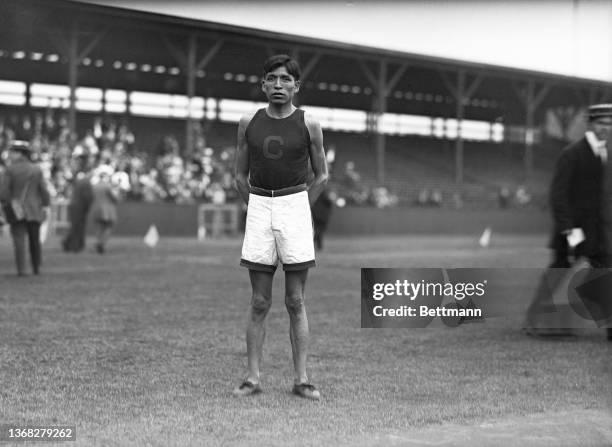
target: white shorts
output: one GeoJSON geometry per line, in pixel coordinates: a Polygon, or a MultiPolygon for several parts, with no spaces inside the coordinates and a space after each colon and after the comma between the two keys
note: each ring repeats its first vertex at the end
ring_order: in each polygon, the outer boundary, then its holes
{"type": "Polygon", "coordinates": [[[307,191],[302,191],[285,195],[276,196],[258,195],[262,192],[277,193],[257,188],[252,188],[249,199],[245,232],[240,265],[253,270],[272,272],[276,270],[279,259],[283,266],[283,270],[288,271],[302,270],[315,266],[315,253],[314,249],[312,220],[307,191]]]}

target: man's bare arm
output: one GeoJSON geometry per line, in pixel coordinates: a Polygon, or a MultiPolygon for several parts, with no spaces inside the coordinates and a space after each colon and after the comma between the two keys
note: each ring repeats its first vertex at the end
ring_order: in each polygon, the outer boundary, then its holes
{"type": "Polygon", "coordinates": [[[323,143],[323,136],[321,127],[319,122],[307,114],[305,116],[305,122],[309,131],[311,143],[310,148],[310,159],[314,177],[308,188],[309,200],[311,207],[324,190],[329,179],[328,168],[323,143]]]}
{"type": "Polygon", "coordinates": [[[248,204],[250,190],[249,179],[249,162],[248,145],[246,141],[246,129],[253,115],[244,115],[239,122],[237,137],[237,151],[235,165],[235,185],[237,190],[245,203],[248,204]]]}

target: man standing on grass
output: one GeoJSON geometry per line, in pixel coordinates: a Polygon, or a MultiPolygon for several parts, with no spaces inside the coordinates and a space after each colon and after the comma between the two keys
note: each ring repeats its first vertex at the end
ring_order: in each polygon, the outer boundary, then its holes
{"type": "Polygon", "coordinates": [[[298,63],[287,55],[275,55],[266,60],[263,67],[262,89],[268,100],[268,106],[241,118],[238,129],[236,166],[235,171],[237,189],[248,207],[245,233],[240,264],[248,268],[252,291],[246,334],[248,363],[248,370],[245,380],[233,391],[238,397],[260,393],[260,365],[265,335],[265,319],[271,306],[273,275],[280,260],[285,272],[285,304],[290,318],[290,336],[295,374],[292,392],[301,397],[318,400],[321,394],[309,381],[306,371],[306,365],[309,331],[304,299],[304,292],[308,269],[315,265],[312,223],[310,207],[325,188],[328,176],[321,126],[316,120],[293,105],[293,98],[300,88],[300,69],[298,63]],[[310,173],[309,162],[315,177],[309,182],[310,173]]]}
{"type": "Polygon", "coordinates": [[[63,251],[77,253],[82,251],[85,247],[87,219],[93,200],[93,196],[91,164],[88,154],[80,154],[76,159],[77,166],[73,181],[70,203],[68,207],[68,214],[70,222],[70,228],[68,233],[62,242],[63,251]]]}
{"type": "Polygon", "coordinates": [[[14,141],[11,147],[11,163],[6,170],[0,185],[0,200],[4,209],[13,241],[16,267],[18,276],[27,276],[26,270],[26,238],[28,241],[31,265],[33,274],[39,275],[42,261],[42,253],[40,237],[40,231],[41,223],[48,219],[50,211],[50,196],[41,167],[31,161],[31,150],[28,142],[22,141],[14,141]]]}
{"type": "MultiPolygon", "coordinates": [[[[571,266],[570,256],[587,258],[592,267],[600,268],[611,266],[612,248],[612,225],[611,212],[606,209],[612,206],[612,160],[606,148],[606,140],[612,130],[612,104],[601,104],[589,106],[587,130],[582,138],[566,147],[562,152],[556,165],[550,192],[550,201],[552,210],[554,225],[550,246],[554,251],[553,260],[542,279],[531,304],[528,309],[523,331],[526,335],[566,335],[566,328],[538,328],[538,314],[555,311],[549,286],[560,284],[567,269],[571,266]],[[606,242],[606,233],[610,241],[606,242]]],[[[612,329],[608,329],[607,338],[612,342],[612,329]]]]}

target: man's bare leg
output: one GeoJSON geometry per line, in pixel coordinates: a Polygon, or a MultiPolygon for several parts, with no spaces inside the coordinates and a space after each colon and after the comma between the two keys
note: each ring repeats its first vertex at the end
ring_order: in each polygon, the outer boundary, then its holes
{"type": "Polygon", "coordinates": [[[247,395],[259,392],[260,366],[263,350],[263,346],[265,338],[265,320],[271,306],[273,273],[249,270],[249,274],[252,287],[252,295],[248,318],[246,333],[248,367],[248,371],[246,379],[239,387],[234,390],[234,394],[239,395],[247,395]]]}
{"type": "Polygon", "coordinates": [[[309,339],[309,329],[304,297],[305,297],[305,286],[308,270],[304,269],[299,271],[286,271],[285,284],[286,292],[285,303],[290,319],[290,337],[293,355],[294,371],[294,385],[293,392],[303,397],[317,400],[320,396],[319,392],[310,384],[307,376],[306,367],[309,339]]]}

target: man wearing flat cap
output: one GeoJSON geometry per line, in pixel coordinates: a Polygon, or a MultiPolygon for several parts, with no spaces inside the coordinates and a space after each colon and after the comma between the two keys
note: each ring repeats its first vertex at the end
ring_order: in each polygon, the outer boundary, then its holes
{"type": "MultiPolygon", "coordinates": [[[[554,309],[550,286],[561,282],[565,271],[556,269],[568,269],[571,265],[570,258],[585,257],[593,267],[599,268],[612,266],[612,238],[607,242],[606,232],[612,235],[612,152],[607,151],[606,142],[612,129],[612,104],[599,104],[588,107],[587,129],[583,137],[563,149],[556,164],[550,191],[550,201],[554,226],[549,247],[553,249],[553,258],[548,271],[544,274],[528,311],[523,331],[529,335],[563,335],[558,332],[538,328],[538,314],[549,312],[554,309]],[[606,223],[605,215],[611,216],[606,223]],[[606,208],[611,208],[607,213],[606,208]]],[[[607,329],[608,340],[612,340],[612,329],[607,329]]]]}
{"type": "Polygon", "coordinates": [[[50,196],[40,167],[30,161],[30,151],[28,142],[15,141],[11,147],[10,164],[7,168],[0,186],[0,201],[4,210],[11,229],[11,235],[13,239],[17,272],[19,276],[26,276],[25,259],[25,240],[28,236],[32,270],[33,274],[39,274],[41,262],[40,225],[47,217],[49,212],[50,196]]]}

